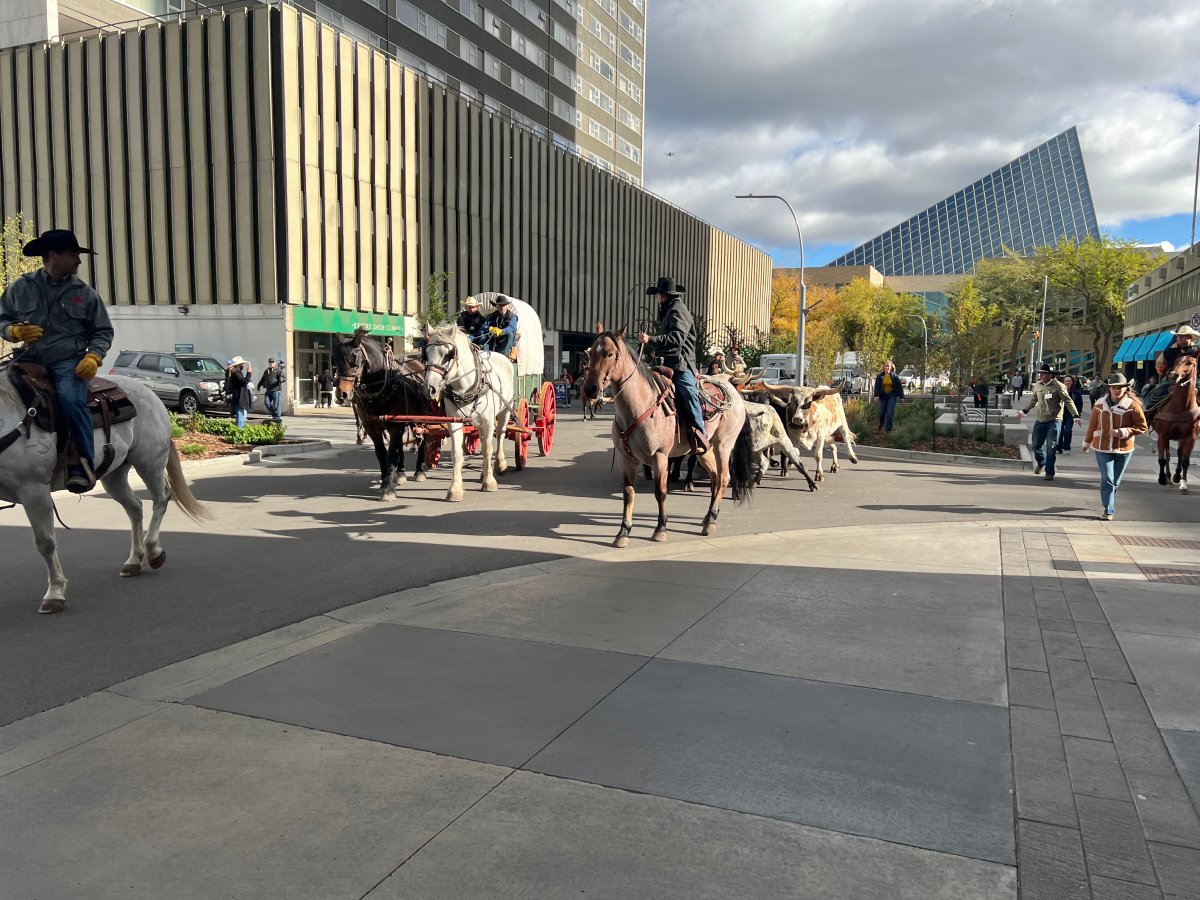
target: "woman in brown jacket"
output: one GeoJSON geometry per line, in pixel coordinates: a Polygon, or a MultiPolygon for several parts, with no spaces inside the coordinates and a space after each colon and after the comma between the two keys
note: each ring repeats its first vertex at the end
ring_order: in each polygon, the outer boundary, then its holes
{"type": "Polygon", "coordinates": [[[1115,373],[1107,379],[1108,394],[1093,405],[1085,436],[1083,448],[1084,453],[1094,450],[1101,475],[1100,496],[1104,508],[1101,516],[1102,520],[1113,520],[1115,513],[1115,495],[1135,446],[1135,436],[1147,432],[1147,423],[1141,403],[1133,394],[1124,375],[1115,373]]]}

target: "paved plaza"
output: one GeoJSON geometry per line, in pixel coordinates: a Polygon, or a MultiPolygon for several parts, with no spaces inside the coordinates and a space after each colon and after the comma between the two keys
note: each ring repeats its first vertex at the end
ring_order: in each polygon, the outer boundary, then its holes
{"type": "MultiPolygon", "coordinates": [[[[37,557],[24,554],[0,605],[5,652],[26,653],[8,683],[37,690],[29,669],[67,668],[31,716],[15,701],[0,736],[0,898],[563,898],[1009,898],[1127,900],[1200,897],[1200,701],[1200,527],[1196,501],[1161,489],[1139,468],[1121,494],[1118,521],[1098,522],[1090,457],[1049,485],[1023,470],[867,460],[830,478],[816,495],[769,475],[751,507],[727,507],[718,538],[697,536],[704,498],[672,494],[670,542],[648,542],[654,500],[643,493],[631,548],[608,550],[619,512],[604,423],[566,423],[556,454],[451,508],[442,502],[444,472],[383,506],[369,492],[369,453],[341,444],[323,457],[256,467],[194,469],[197,494],[214,505],[217,523],[197,533],[168,516],[168,567],[115,585],[124,537],[98,496],[63,508],[83,533],[64,539],[64,562],[73,580],[67,615],[49,620],[32,615],[42,588],[37,557]],[[1183,524],[1164,523],[1163,509],[1180,510],[1183,524]]],[[[343,423],[311,419],[293,429],[343,440],[343,423]]],[[[10,511],[0,524],[11,543],[26,538],[10,511]]]]}

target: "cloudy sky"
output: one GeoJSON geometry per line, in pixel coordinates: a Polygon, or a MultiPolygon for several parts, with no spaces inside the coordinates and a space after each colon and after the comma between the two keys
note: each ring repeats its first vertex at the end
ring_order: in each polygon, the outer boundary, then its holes
{"type": "Polygon", "coordinates": [[[738,193],[777,193],[789,198],[802,224],[809,266],[822,264],[959,189],[1068,127],[1076,124],[1101,229],[1136,241],[1188,244],[1200,106],[1200,3],[1190,0],[1139,3],[1126,0],[648,0],[645,187],[771,254],[778,265],[795,265],[799,257],[792,220],[779,201],[734,200],[738,193]]]}

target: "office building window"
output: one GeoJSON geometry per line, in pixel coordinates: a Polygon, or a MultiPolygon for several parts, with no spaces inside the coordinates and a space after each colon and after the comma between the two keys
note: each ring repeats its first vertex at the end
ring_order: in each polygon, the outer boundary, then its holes
{"type": "Polygon", "coordinates": [[[588,88],[588,99],[593,103],[610,114],[614,114],[615,105],[613,99],[605,93],[589,83],[588,88]]]}
{"type": "Polygon", "coordinates": [[[605,127],[595,120],[589,120],[588,134],[611,147],[615,145],[615,135],[611,130],[605,127]]]}
{"type": "Polygon", "coordinates": [[[554,77],[578,92],[583,90],[584,81],[581,75],[580,75],[556,59],[552,60],[554,77]]]}
{"type": "Polygon", "coordinates": [[[605,78],[611,82],[615,82],[615,71],[611,64],[593,51],[589,51],[589,62],[591,66],[605,78]]]}
{"type": "Polygon", "coordinates": [[[460,38],[459,43],[459,54],[461,58],[474,68],[479,68],[480,53],[476,45],[472,42],[464,38],[460,38]]]}
{"type": "Polygon", "coordinates": [[[581,46],[577,38],[560,23],[554,21],[553,26],[553,36],[556,41],[576,55],[580,55],[581,51],[581,46]]]}
{"type": "Polygon", "coordinates": [[[576,111],[574,106],[558,97],[551,95],[551,111],[566,122],[576,122],[576,111]]]}
{"type": "Polygon", "coordinates": [[[608,46],[610,50],[616,49],[616,38],[614,32],[603,24],[593,15],[591,18],[591,31],[604,43],[608,46]]]}
{"type": "Polygon", "coordinates": [[[619,22],[622,28],[640,43],[644,43],[644,33],[642,27],[638,24],[626,13],[622,10],[619,14],[619,22]]]}
{"type": "Polygon", "coordinates": [[[572,141],[556,133],[552,133],[552,141],[554,145],[559,147],[572,153],[578,153],[578,146],[572,141]]]}
{"type": "Polygon", "coordinates": [[[627,127],[639,134],[641,131],[641,122],[640,118],[632,113],[623,106],[618,106],[617,116],[619,121],[627,127]]]}
{"type": "Polygon", "coordinates": [[[618,82],[619,89],[640,104],[642,103],[642,88],[623,75],[620,75],[618,82]]]}
{"type": "Polygon", "coordinates": [[[635,53],[621,41],[617,54],[627,63],[639,73],[642,71],[642,57],[635,53]]]}
{"type": "Polygon", "coordinates": [[[644,13],[644,5],[643,0],[630,0],[630,4],[636,9],[640,12],[644,13]]]}
{"type": "Polygon", "coordinates": [[[641,152],[637,147],[622,139],[617,139],[617,148],[618,152],[628,157],[636,162],[640,162],[641,152]]]}
{"type": "Polygon", "coordinates": [[[501,21],[494,13],[484,11],[484,28],[490,33],[497,38],[501,37],[502,29],[502,25],[501,21]]]}
{"type": "Polygon", "coordinates": [[[597,5],[604,10],[615,20],[617,15],[617,5],[615,0],[597,0],[597,5]]]}

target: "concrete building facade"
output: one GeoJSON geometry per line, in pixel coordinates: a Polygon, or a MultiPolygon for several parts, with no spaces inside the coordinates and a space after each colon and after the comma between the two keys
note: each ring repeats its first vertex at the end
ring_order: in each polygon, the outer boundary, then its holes
{"type": "Polygon", "coordinates": [[[393,336],[411,335],[431,275],[444,272],[450,301],[487,290],[520,296],[538,310],[545,328],[547,372],[586,344],[598,321],[623,323],[653,316],[642,285],[665,273],[687,285],[691,306],[713,322],[768,326],[771,260],[764,254],[395,60],[372,46],[287,5],[232,9],[0,51],[0,95],[11,114],[0,117],[0,213],[30,215],[38,229],[68,226],[101,252],[82,271],[111,305],[120,350],[190,346],[223,359],[241,353],[261,368],[268,355],[287,360],[292,397],[307,402],[314,373],[328,363],[332,336],[363,324],[393,336]]]}
{"type": "Polygon", "coordinates": [[[1172,332],[1184,323],[1200,331],[1200,242],[1170,257],[1162,264],[1129,286],[1123,340],[1114,355],[1114,367],[1142,383],[1154,370],[1155,359],[1173,340],[1172,332]]]}

